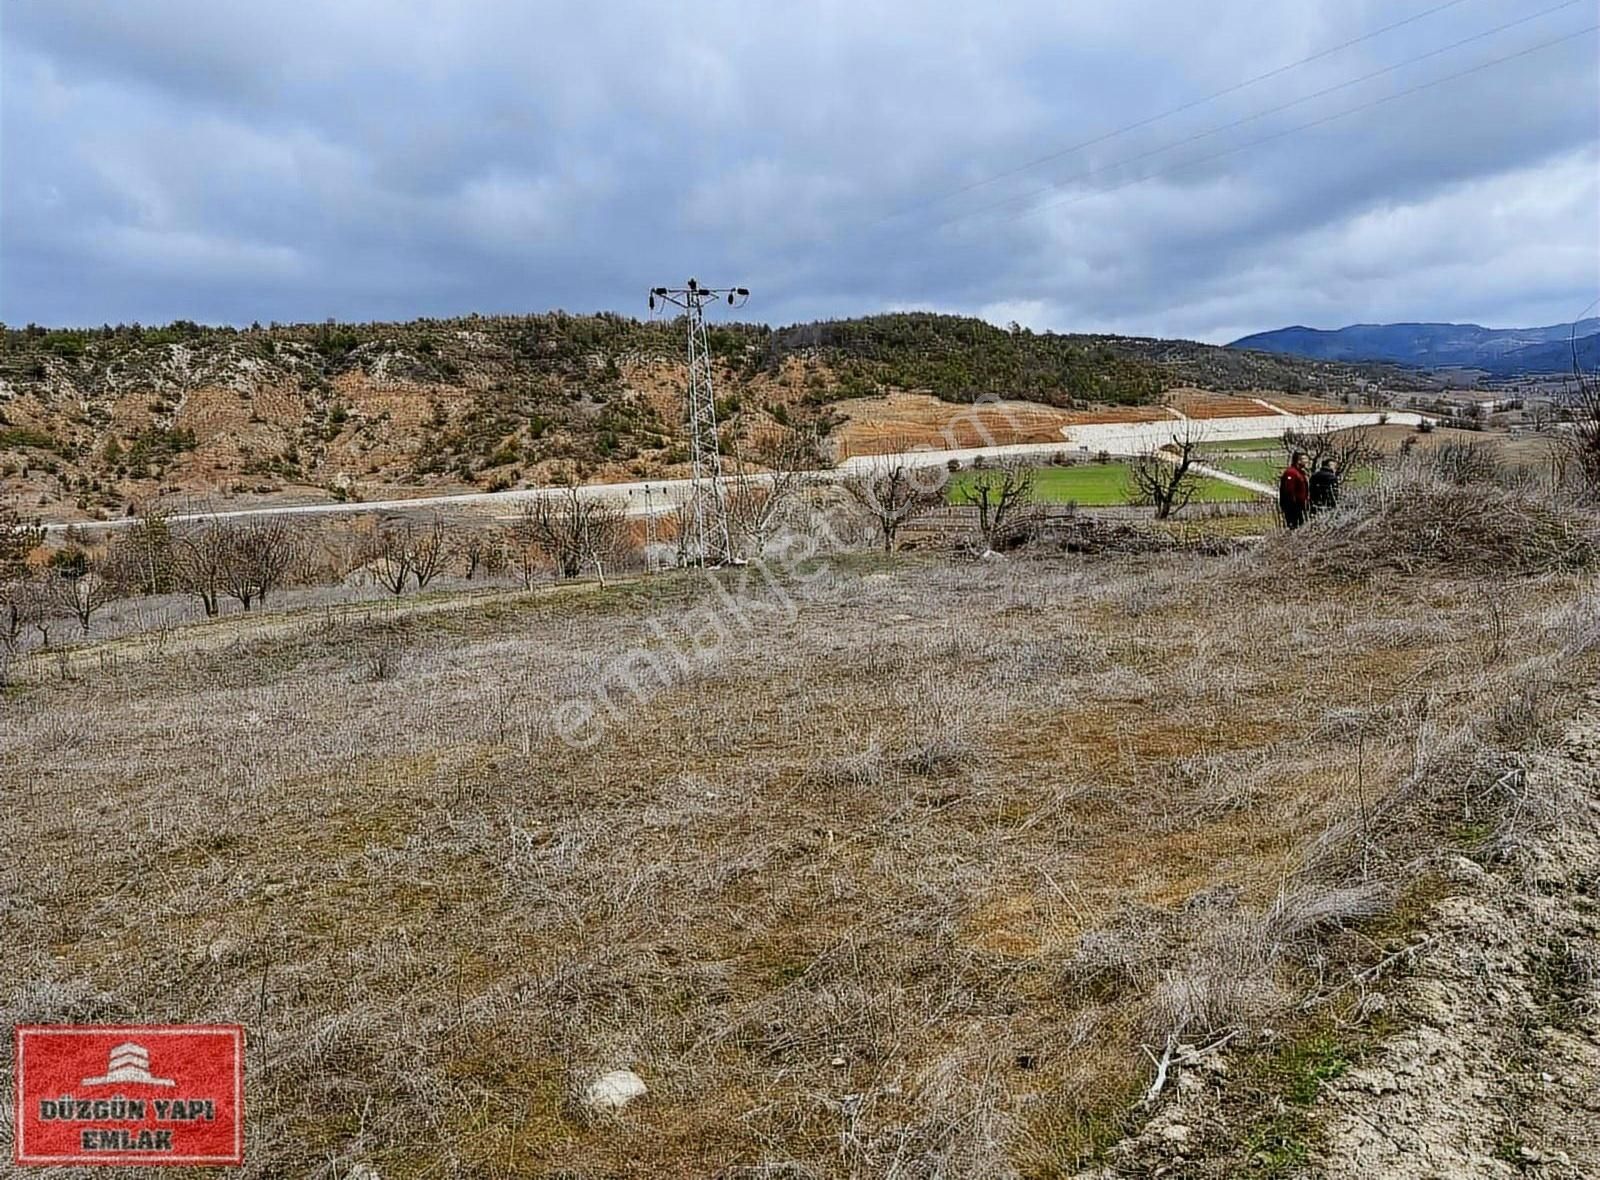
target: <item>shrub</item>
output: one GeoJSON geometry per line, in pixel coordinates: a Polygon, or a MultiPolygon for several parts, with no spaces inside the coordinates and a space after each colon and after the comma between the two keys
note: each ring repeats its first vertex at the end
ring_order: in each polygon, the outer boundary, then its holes
{"type": "Polygon", "coordinates": [[[1449,442],[1438,447],[1429,454],[1429,466],[1438,477],[1458,487],[1470,484],[1495,482],[1501,472],[1501,464],[1492,447],[1482,442],[1461,443],[1449,442]]]}
{"type": "Polygon", "coordinates": [[[36,428],[23,426],[0,429],[0,449],[9,448],[29,448],[53,451],[59,451],[61,446],[55,438],[47,432],[36,428]]]}
{"type": "Polygon", "coordinates": [[[1592,568],[1600,554],[1600,541],[1591,517],[1556,506],[1523,490],[1510,489],[1485,481],[1459,486],[1426,474],[1406,472],[1385,479],[1372,494],[1319,529],[1305,556],[1308,564],[1340,575],[1361,576],[1386,571],[1404,573],[1435,572],[1452,576],[1487,575],[1524,576],[1592,568]]]}

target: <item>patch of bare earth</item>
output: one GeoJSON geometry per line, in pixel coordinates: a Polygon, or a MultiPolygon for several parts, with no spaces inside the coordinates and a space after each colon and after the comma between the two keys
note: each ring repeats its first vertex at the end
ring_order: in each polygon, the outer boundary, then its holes
{"type": "Polygon", "coordinates": [[[1343,1041],[1337,1076],[1312,1076],[1297,1100],[1277,1093],[1254,1110],[1240,1105],[1227,1051],[1213,1055],[1194,1049],[1174,1067],[1172,1097],[1135,1137],[1118,1145],[1095,1176],[1301,1176],[1327,1180],[1508,1180],[1514,1177],[1583,1180],[1600,1174],[1600,877],[1600,693],[1589,692],[1588,711],[1569,724],[1559,746],[1523,758],[1506,775],[1514,797],[1497,830],[1458,853],[1440,852],[1427,863],[1443,894],[1391,950],[1334,996],[1342,1012],[1317,1035],[1343,1041]],[[1305,1118],[1291,1121],[1298,1143],[1270,1133],[1296,1101],[1305,1106],[1305,1118]]]}
{"type": "Polygon", "coordinates": [[[1367,1062],[1333,1084],[1327,1096],[1328,1143],[1311,1172],[1335,1180],[1379,1175],[1404,1180],[1432,1177],[1545,1177],[1551,1180],[1583,1180],[1600,1175],[1600,793],[1600,718],[1591,712],[1572,725],[1561,748],[1528,762],[1522,805],[1486,851],[1490,872],[1463,858],[1451,867],[1463,891],[1438,903],[1426,928],[1427,944],[1394,998],[1398,1019],[1406,1027],[1367,1062]]]}
{"type": "Polygon", "coordinates": [[[1267,416],[1274,412],[1261,401],[1291,413],[1326,413],[1338,408],[1326,402],[1265,392],[1259,398],[1184,388],[1169,391],[1161,405],[1109,406],[1072,410],[1035,403],[1002,400],[975,404],[948,402],[925,393],[893,392],[879,397],[850,399],[835,404],[844,421],[832,434],[836,457],[876,454],[923,446],[948,449],[995,445],[1064,441],[1062,430],[1075,425],[1150,422],[1174,419],[1173,410],[1196,419],[1267,416]]]}

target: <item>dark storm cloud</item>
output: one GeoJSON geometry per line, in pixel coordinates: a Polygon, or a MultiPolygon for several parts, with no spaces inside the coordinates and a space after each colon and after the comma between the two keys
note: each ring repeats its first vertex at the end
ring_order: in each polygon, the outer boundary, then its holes
{"type": "Polygon", "coordinates": [[[372,318],[562,307],[636,311],[644,287],[689,276],[745,282],[757,291],[750,310],[771,321],[926,306],[1045,326],[1222,338],[1286,323],[1442,317],[1507,324],[1562,321],[1600,293],[1600,42],[1594,32],[1305,130],[1293,129],[1593,25],[1593,4],[1467,0],[1180,114],[991,182],[979,182],[1439,5],[1440,1],[1176,4],[1175,0],[781,5],[337,3],[84,3],[14,0],[1,9],[0,314],[8,323],[372,318]],[[1408,60],[1525,17],[1522,24],[1408,65],[1408,60]]]}

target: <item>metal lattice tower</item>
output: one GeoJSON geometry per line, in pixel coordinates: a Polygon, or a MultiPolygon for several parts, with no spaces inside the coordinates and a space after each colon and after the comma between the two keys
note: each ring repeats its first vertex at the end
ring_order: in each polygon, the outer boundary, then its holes
{"type": "Polygon", "coordinates": [[[658,301],[683,308],[686,314],[688,366],[687,416],[692,468],[692,525],[694,532],[691,560],[705,567],[719,567],[735,560],[728,526],[722,477],[713,385],[713,369],[704,320],[704,306],[722,300],[737,308],[747,301],[749,293],[745,288],[711,288],[702,286],[692,277],[683,288],[656,287],[651,290],[648,304],[654,311],[658,301]]]}

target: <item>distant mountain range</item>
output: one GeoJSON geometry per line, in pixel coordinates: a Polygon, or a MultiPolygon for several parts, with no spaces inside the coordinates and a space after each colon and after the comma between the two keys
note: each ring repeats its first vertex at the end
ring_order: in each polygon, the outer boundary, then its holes
{"type": "Polygon", "coordinates": [[[1232,349],[1261,351],[1327,361],[1381,361],[1428,368],[1452,367],[1482,369],[1496,374],[1565,372],[1572,367],[1572,339],[1576,333],[1580,363],[1592,369],[1600,358],[1600,317],[1576,323],[1532,328],[1492,329],[1472,324],[1425,323],[1361,324],[1330,331],[1297,326],[1246,336],[1226,346],[1232,349]]]}

